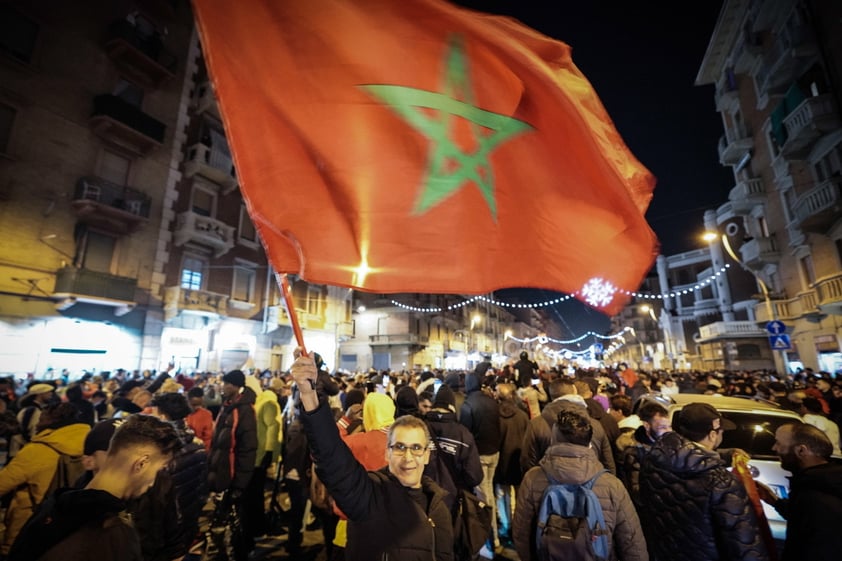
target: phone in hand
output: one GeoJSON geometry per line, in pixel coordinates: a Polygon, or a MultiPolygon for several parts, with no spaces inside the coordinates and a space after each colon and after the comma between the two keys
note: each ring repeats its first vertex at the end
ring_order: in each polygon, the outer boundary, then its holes
{"type": "Polygon", "coordinates": [[[539,385],[541,382],[540,378],[535,378],[531,380],[531,385],[536,386],[534,385],[539,385]]]}

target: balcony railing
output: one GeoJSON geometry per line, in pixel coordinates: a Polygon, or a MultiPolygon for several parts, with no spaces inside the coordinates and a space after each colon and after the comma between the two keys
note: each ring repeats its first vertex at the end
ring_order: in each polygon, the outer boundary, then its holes
{"type": "Polygon", "coordinates": [[[755,206],[764,202],[766,197],[766,191],[764,181],[760,178],[754,178],[748,180],[739,182],[729,193],[729,200],[731,201],[734,212],[740,214],[748,214],[755,206]]]}
{"type": "Polygon", "coordinates": [[[234,234],[235,228],[213,218],[200,215],[191,211],[187,211],[178,215],[174,238],[175,246],[181,246],[188,242],[192,242],[212,248],[216,257],[223,255],[229,251],[234,245],[234,234]]]}
{"type": "Polygon", "coordinates": [[[765,323],[773,319],[784,320],[791,320],[808,317],[816,317],[820,312],[818,306],[819,296],[816,290],[810,289],[797,294],[794,298],[783,300],[771,300],[770,303],[773,310],[773,317],[770,316],[765,302],[759,302],[755,309],[757,320],[760,323],[765,323]]]}
{"type": "Polygon", "coordinates": [[[237,188],[238,183],[232,159],[230,155],[221,150],[209,147],[204,144],[198,143],[189,148],[185,165],[185,176],[190,177],[196,174],[203,176],[222,187],[225,194],[237,188]]]}
{"type": "Polygon", "coordinates": [[[794,209],[796,221],[802,230],[809,232],[825,233],[836,221],[842,213],[842,177],[836,176],[824,181],[797,198],[794,209]]]}
{"type": "Polygon", "coordinates": [[[227,313],[228,301],[227,295],[202,290],[185,288],[180,286],[172,286],[164,288],[164,311],[166,320],[172,319],[182,312],[213,317],[225,317],[227,313]]]}
{"type": "Polygon", "coordinates": [[[750,268],[758,268],[766,264],[775,263],[779,262],[782,254],[778,248],[775,236],[772,233],[769,237],[759,236],[743,244],[740,248],[741,257],[746,266],[750,268]]]}
{"type": "Polygon", "coordinates": [[[764,330],[759,327],[754,321],[733,321],[729,322],[721,321],[699,327],[699,340],[706,340],[721,337],[762,337],[766,335],[764,330]]]}
{"type": "Polygon", "coordinates": [[[108,29],[105,42],[105,48],[109,56],[119,68],[122,73],[136,82],[145,86],[155,88],[174,76],[177,63],[176,57],[163,47],[162,36],[154,32],[148,35],[141,34],[137,28],[124,18],[111,24],[108,29]]]}
{"type": "Polygon", "coordinates": [[[799,158],[805,156],[810,150],[815,142],[825,134],[840,128],[840,121],[839,116],[835,109],[831,93],[807,98],[783,119],[787,140],[781,148],[782,154],[791,158],[799,158]]]}
{"type": "Polygon", "coordinates": [[[219,119],[220,115],[217,102],[210,81],[206,81],[198,85],[193,95],[193,104],[197,114],[208,113],[219,119]]]}
{"type": "Polygon", "coordinates": [[[133,188],[118,185],[97,177],[83,177],[77,183],[72,204],[78,218],[83,222],[105,229],[110,232],[120,234],[127,234],[135,231],[146,222],[149,216],[151,200],[149,196],[133,188]]]}
{"type": "Polygon", "coordinates": [[[814,54],[816,47],[813,33],[809,26],[803,24],[794,28],[788,33],[780,33],[764,55],[755,78],[760,94],[767,94],[782,93],[782,88],[788,87],[798,68],[799,60],[814,54]]]}
{"type": "Polygon", "coordinates": [[[749,134],[739,131],[737,131],[733,136],[729,135],[723,135],[720,139],[718,148],[720,161],[721,165],[737,165],[741,160],[754,146],[753,140],[749,134]]]}
{"type": "Polygon", "coordinates": [[[54,296],[76,298],[83,301],[95,301],[99,300],[122,304],[133,304],[135,300],[135,292],[137,285],[137,279],[113,275],[82,268],[70,267],[65,267],[57,271],[54,292],[54,296]]]}
{"type": "Polygon", "coordinates": [[[842,314],[842,272],[817,280],[815,284],[818,295],[818,306],[821,311],[825,313],[836,314],[842,314]]]}
{"type": "Polygon", "coordinates": [[[402,333],[398,334],[389,334],[371,335],[369,336],[371,345],[417,345],[426,346],[428,342],[427,338],[414,333],[402,333]]]}
{"type": "Polygon", "coordinates": [[[153,149],[163,144],[166,129],[165,125],[119,97],[109,94],[104,94],[95,97],[91,125],[94,131],[99,135],[140,155],[144,155],[153,149]]]}

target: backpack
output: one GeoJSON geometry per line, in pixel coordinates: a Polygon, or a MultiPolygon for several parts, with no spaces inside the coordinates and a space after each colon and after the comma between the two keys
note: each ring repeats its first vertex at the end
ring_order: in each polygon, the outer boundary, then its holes
{"type": "Polygon", "coordinates": [[[610,558],[608,535],[601,506],[597,497],[592,489],[597,478],[608,470],[602,470],[587,482],[580,484],[560,484],[548,475],[549,484],[543,494],[538,512],[536,534],[536,547],[540,561],[565,561],[588,560],[604,561],[610,558]]]}
{"type": "MultiPolygon", "coordinates": [[[[51,481],[44,495],[44,499],[53,495],[57,489],[70,487],[74,486],[76,482],[86,471],[82,461],[82,455],[75,456],[63,453],[48,443],[41,441],[35,441],[30,444],[40,444],[48,447],[58,454],[57,466],[51,481]]],[[[39,504],[35,501],[30,486],[30,498],[34,509],[39,504]]]]}

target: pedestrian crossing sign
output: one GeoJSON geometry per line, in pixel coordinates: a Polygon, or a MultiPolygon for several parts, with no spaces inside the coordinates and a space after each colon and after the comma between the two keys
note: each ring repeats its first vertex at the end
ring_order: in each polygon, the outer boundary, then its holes
{"type": "Polygon", "coordinates": [[[769,341],[770,345],[773,350],[788,350],[792,348],[790,339],[789,335],[781,334],[779,335],[773,335],[769,337],[769,341]]]}

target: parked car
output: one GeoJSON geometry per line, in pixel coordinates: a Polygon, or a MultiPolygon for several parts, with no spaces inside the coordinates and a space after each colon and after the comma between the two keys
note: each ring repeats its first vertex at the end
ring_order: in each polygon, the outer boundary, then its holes
{"type": "MultiPolygon", "coordinates": [[[[712,404],[725,418],[735,422],[737,429],[723,432],[723,441],[719,449],[739,448],[747,452],[751,458],[749,469],[754,479],[768,485],[781,497],[788,497],[790,472],[781,468],[778,456],[772,449],[775,441],[775,432],[780,425],[795,422],[801,423],[801,417],[793,411],[784,409],[774,403],[747,397],[727,397],[715,395],[687,394],[674,394],[669,396],[658,393],[642,395],[634,404],[634,412],[646,401],[654,401],[662,405],[669,411],[672,424],[675,427],[683,407],[690,403],[699,402],[712,404]]],[[[786,532],[786,522],[772,506],[762,503],[774,538],[783,542],[786,532]]]]}

